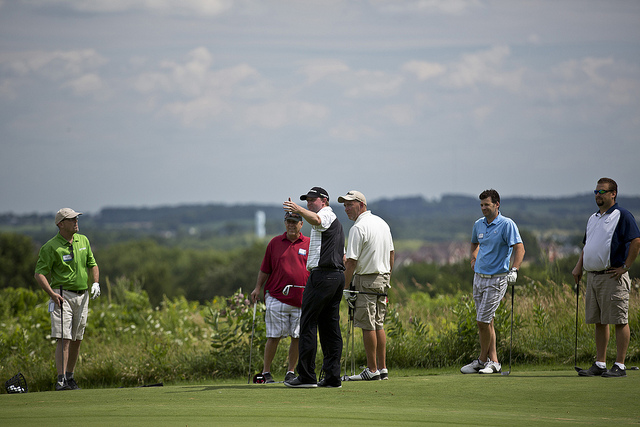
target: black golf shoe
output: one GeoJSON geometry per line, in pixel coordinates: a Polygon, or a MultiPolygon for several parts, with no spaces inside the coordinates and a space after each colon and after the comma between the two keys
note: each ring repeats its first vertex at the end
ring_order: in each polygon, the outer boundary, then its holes
{"type": "Polygon", "coordinates": [[[71,390],[71,388],[68,384],[66,380],[60,382],[56,382],[55,387],[55,389],[56,391],[71,390]]]}
{"type": "Polygon", "coordinates": [[[602,377],[626,377],[626,371],[625,369],[621,369],[617,364],[614,364],[612,368],[606,372],[602,373],[602,377]]]}
{"type": "Polygon", "coordinates": [[[578,375],[581,376],[589,377],[596,376],[601,376],[607,372],[607,368],[599,368],[595,362],[589,369],[583,369],[578,372],[578,375]]]}
{"type": "Polygon", "coordinates": [[[275,383],[275,382],[270,372],[264,372],[262,375],[264,379],[264,383],[275,383]]]}
{"type": "Polygon", "coordinates": [[[74,378],[69,378],[66,380],[70,390],[79,390],[80,388],[74,378]]]}
{"type": "Polygon", "coordinates": [[[284,382],[285,386],[295,388],[315,388],[317,387],[317,383],[313,382],[314,383],[305,383],[300,380],[298,376],[290,381],[284,382]]]}
{"type": "Polygon", "coordinates": [[[330,382],[325,378],[321,379],[317,384],[318,387],[331,388],[340,388],[342,387],[340,379],[334,382],[330,382]]]}

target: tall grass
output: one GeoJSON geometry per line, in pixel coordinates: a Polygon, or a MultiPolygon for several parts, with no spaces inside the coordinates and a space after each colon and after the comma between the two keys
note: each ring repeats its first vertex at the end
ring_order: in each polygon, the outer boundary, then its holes
{"type": "MultiPolygon", "coordinates": [[[[258,303],[252,367],[248,366],[252,311],[247,295],[239,291],[233,297],[212,299],[203,305],[183,298],[163,299],[159,305],[152,306],[147,295],[136,282],[123,278],[107,285],[100,299],[91,301],[89,320],[75,376],[82,387],[125,387],[162,382],[196,381],[244,377],[261,369],[264,346],[264,305],[258,303]]],[[[473,300],[466,294],[433,297],[424,292],[403,293],[399,284],[392,290],[386,326],[387,336],[387,362],[389,368],[430,368],[461,365],[476,357],[479,350],[473,300]]],[[[571,364],[574,358],[576,295],[572,287],[548,281],[544,284],[521,276],[515,289],[513,363],[541,364],[554,363],[571,364]]],[[[0,380],[5,381],[20,371],[25,375],[31,391],[52,390],[55,377],[54,355],[55,341],[50,338],[50,323],[47,307],[48,300],[42,291],[9,288],[0,291],[0,380]]],[[[636,280],[633,285],[630,303],[631,342],[628,353],[628,362],[637,363],[640,359],[640,297],[638,291],[640,282],[636,280]]],[[[503,363],[508,360],[511,315],[510,292],[500,306],[495,319],[499,356],[503,363]]],[[[590,364],[595,354],[593,327],[584,323],[584,296],[581,292],[578,321],[578,363],[590,364]]],[[[288,341],[282,340],[272,367],[275,376],[283,376],[286,368],[288,341]]],[[[360,331],[356,329],[354,356],[358,366],[366,363],[360,331]]],[[[347,334],[346,305],[342,303],[343,337],[347,334]]],[[[607,355],[611,361],[615,353],[615,333],[607,355]]],[[[318,351],[318,366],[323,355],[318,351]]]]}

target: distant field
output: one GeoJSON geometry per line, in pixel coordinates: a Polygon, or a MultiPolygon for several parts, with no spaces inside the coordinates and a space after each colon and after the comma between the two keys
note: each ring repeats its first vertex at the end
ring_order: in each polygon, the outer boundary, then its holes
{"type": "Polygon", "coordinates": [[[628,378],[579,378],[572,367],[544,367],[524,368],[514,366],[510,376],[492,375],[487,376],[458,374],[457,369],[390,372],[390,381],[343,383],[342,389],[289,389],[282,384],[268,385],[248,385],[244,379],[210,383],[166,385],[162,387],[84,390],[63,392],[45,392],[16,395],[0,395],[0,426],[62,425],[69,426],[133,425],[137,426],[304,425],[354,426],[401,425],[484,425],[488,426],[555,425],[637,425],[640,421],[640,371],[628,372],[628,378]]]}

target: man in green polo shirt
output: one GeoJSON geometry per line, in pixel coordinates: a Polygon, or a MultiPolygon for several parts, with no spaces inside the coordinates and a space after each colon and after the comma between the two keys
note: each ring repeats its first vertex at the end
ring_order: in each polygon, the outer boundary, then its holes
{"type": "Polygon", "coordinates": [[[58,377],[55,387],[56,390],[71,390],[79,388],[73,376],[87,320],[89,295],[88,288],[90,275],[92,281],[91,296],[92,300],[100,295],[99,270],[91,249],[89,241],[86,236],[78,234],[78,216],[82,214],[68,208],[58,210],[55,219],[55,223],[59,230],[58,234],[41,247],[35,271],[35,279],[40,286],[50,297],[49,310],[51,314],[52,330],[51,336],[58,340],[55,355],[55,359],[58,377]]]}

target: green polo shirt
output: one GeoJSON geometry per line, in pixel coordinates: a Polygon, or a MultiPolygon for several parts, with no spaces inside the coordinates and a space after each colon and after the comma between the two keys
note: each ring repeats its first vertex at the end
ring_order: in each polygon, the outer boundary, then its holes
{"type": "Polygon", "coordinates": [[[61,286],[66,290],[70,290],[79,291],[88,289],[88,284],[89,278],[88,269],[97,265],[91,249],[89,241],[86,236],[76,233],[73,237],[73,246],[58,233],[56,236],[43,245],[40,250],[35,272],[51,277],[50,284],[52,288],[57,289],[61,286]]]}

